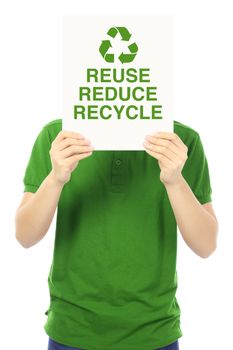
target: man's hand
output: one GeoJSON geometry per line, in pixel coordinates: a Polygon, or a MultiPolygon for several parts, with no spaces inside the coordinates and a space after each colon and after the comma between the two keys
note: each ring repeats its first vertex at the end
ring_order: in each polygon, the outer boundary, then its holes
{"type": "Polygon", "coordinates": [[[158,160],[158,163],[161,170],[160,175],[160,180],[166,185],[173,185],[179,183],[183,177],[181,172],[186,161],[188,157],[187,154],[188,148],[182,141],[176,133],[164,132],[158,132],[151,135],[147,135],[143,144],[147,153],[153,157],[158,160]]]}
{"type": "Polygon", "coordinates": [[[75,132],[61,130],[56,137],[52,143],[50,151],[49,150],[52,166],[51,176],[59,183],[64,184],[70,180],[71,174],[73,170],[77,167],[79,161],[90,156],[94,148],[91,144],[90,140],[86,139],[82,134],[75,132]]]}
{"type": "MultiPolygon", "coordinates": [[[[216,248],[217,244],[217,239],[218,225],[216,216],[211,214],[197,199],[189,185],[182,175],[181,172],[186,161],[188,148],[175,133],[159,132],[152,135],[146,135],[146,143],[143,143],[147,153],[148,153],[157,160],[161,170],[160,175],[160,180],[164,183],[168,196],[171,205],[180,231],[186,243],[195,253],[204,258],[210,256],[216,248]]],[[[209,207],[212,203],[208,203],[209,207]]]]}

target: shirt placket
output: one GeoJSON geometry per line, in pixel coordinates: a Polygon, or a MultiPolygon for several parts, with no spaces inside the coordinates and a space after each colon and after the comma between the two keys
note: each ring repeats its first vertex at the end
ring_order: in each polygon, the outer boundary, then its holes
{"type": "Polygon", "coordinates": [[[124,151],[114,151],[113,154],[111,170],[111,191],[114,192],[123,192],[125,191],[126,181],[127,175],[126,177],[127,171],[127,159],[126,152],[124,151]]]}

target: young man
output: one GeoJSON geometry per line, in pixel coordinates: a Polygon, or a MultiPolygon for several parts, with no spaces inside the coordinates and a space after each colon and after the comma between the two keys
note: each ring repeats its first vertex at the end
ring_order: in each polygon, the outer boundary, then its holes
{"type": "Polygon", "coordinates": [[[57,119],[45,125],[35,141],[24,176],[24,196],[16,214],[16,238],[25,248],[29,248],[41,240],[47,233],[57,207],[56,231],[53,258],[48,277],[48,283],[50,294],[50,304],[45,313],[48,317],[44,328],[49,338],[49,349],[128,350],[178,349],[178,339],[183,335],[180,326],[180,309],[175,295],[177,287],[176,262],[177,242],[177,225],[186,243],[195,253],[204,258],[208,257],[216,248],[218,224],[211,202],[211,187],[207,161],[199,134],[191,128],[174,120],[174,133],[159,133],[153,136],[146,136],[145,151],[93,151],[90,141],[85,139],[81,134],[62,130],[62,119],[57,119]]]}

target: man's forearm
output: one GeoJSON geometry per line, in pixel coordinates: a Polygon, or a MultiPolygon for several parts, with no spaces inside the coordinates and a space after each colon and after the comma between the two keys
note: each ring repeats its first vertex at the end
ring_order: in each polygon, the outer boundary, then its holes
{"type": "Polygon", "coordinates": [[[16,227],[16,236],[18,241],[26,248],[30,247],[35,244],[42,239],[47,232],[49,228],[53,218],[57,205],[63,186],[54,179],[53,172],[51,172],[44,180],[36,192],[30,200],[19,208],[16,213],[15,221],[16,227]]]}
{"type": "Polygon", "coordinates": [[[175,184],[164,184],[176,219],[176,221],[183,238],[189,247],[197,254],[202,257],[207,257],[215,250],[217,242],[217,237],[218,223],[214,216],[209,213],[197,199],[186,181],[182,176],[181,180],[175,184]]]}

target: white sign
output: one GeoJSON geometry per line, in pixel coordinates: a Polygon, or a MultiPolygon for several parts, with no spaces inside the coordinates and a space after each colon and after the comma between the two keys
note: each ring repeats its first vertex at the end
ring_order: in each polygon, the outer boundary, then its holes
{"type": "Polygon", "coordinates": [[[173,20],[171,16],[74,16],[63,16],[63,130],[79,132],[89,139],[96,150],[144,150],[143,143],[145,135],[158,131],[164,131],[173,132],[172,104],[173,86],[173,20]]]}

